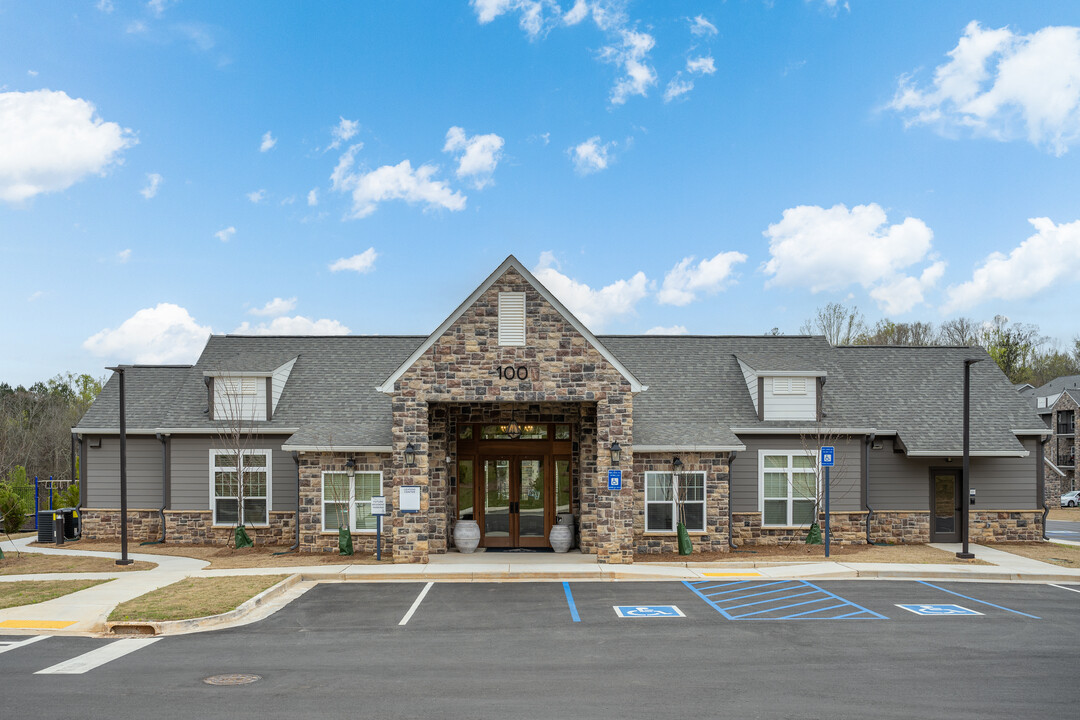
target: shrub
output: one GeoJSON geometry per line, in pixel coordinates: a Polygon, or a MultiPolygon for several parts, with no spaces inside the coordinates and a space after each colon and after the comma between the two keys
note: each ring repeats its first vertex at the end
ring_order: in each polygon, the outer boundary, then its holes
{"type": "Polygon", "coordinates": [[[19,531],[30,509],[29,503],[10,485],[0,483],[0,527],[6,534],[13,534],[19,531]]]}

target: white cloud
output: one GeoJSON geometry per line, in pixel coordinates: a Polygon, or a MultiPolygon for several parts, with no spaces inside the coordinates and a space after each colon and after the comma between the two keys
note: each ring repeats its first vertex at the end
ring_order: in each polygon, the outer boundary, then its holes
{"type": "Polygon", "coordinates": [[[468,138],[463,128],[455,126],[449,129],[446,135],[446,143],[442,151],[455,154],[458,160],[457,177],[471,180],[474,187],[480,190],[493,182],[492,176],[501,157],[504,139],[496,134],[476,135],[468,138]]]}
{"type": "Polygon", "coordinates": [[[168,7],[179,1],[180,0],[149,0],[145,3],[147,8],[155,17],[160,17],[168,7]]]}
{"type": "Polygon", "coordinates": [[[659,303],[682,306],[696,300],[698,292],[714,293],[722,289],[733,273],[734,265],[745,262],[748,258],[745,254],[733,251],[719,253],[710,259],[706,258],[694,265],[694,256],[684,258],[667,273],[657,297],[659,303]]]}
{"type": "Polygon", "coordinates": [[[369,273],[374,270],[374,263],[378,255],[374,248],[372,247],[361,253],[348,258],[340,258],[328,267],[332,272],[336,272],[344,270],[354,271],[363,274],[369,273]]]}
{"type": "Polygon", "coordinates": [[[212,331],[210,326],[200,326],[184,308],[170,303],[161,303],[152,308],[141,309],[115,329],[105,329],[89,337],[83,344],[83,348],[94,354],[119,361],[151,364],[190,363],[196,360],[212,331]]]}
{"type": "Polygon", "coordinates": [[[129,34],[140,34],[146,32],[148,29],[145,23],[139,20],[135,20],[128,23],[125,28],[125,32],[129,34]]]}
{"type": "Polygon", "coordinates": [[[95,7],[100,11],[104,13],[112,13],[115,9],[114,5],[113,0],[98,0],[95,7]]]}
{"type": "Polygon", "coordinates": [[[163,181],[163,177],[157,173],[146,173],[147,185],[138,192],[146,199],[152,199],[157,195],[159,188],[163,181]]]}
{"type": "Polygon", "coordinates": [[[235,227],[231,226],[214,233],[214,236],[222,242],[227,242],[235,235],[236,231],[235,227]]]}
{"type": "Polygon", "coordinates": [[[688,334],[688,330],[685,326],[679,325],[669,326],[671,327],[655,326],[645,331],[645,335],[684,335],[688,334]]]}
{"type": "Polygon", "coordinates": [[[34,302],[45,294],[44,291],[38,290],[27,297],[27,302],[34,302]]]}
{"type": "Polygon", "coordinates": [[[328,319],[313,320],[303,316],[278,317],[267,323],[260,323],[254,326],[245,321],[234,330],[234,334],[249,335],[300,335],[311,336],[344,335],[350,334],[349,328],[336,320],[328,319]]]}
{"type": "Polygon", "coordinates": [[[922,220],[909,217],[898,224],[888,225],[885,211],[875,203],[853,207],[850,211],[842,203],[827,209],[817,206],[800,206],[785,210],[781,222],[771,225],[763,234],[769,238],[770,259],[761,267],[768,278],[765,286],[806,287],[813,293],[843,290],[856,283],[868,290],[879,304],[898,307],[908,304],[919,288],[919,294],[915,302],[922,301],[921,292],[938,280],[943,267],[932,266],[923,271],[916,286],[906,280],[903,270],[929,258],[933,233],[922,220]]]}
{"type": "Polygon", "coordinates": [[[1009,28],[985,29],[976,21],[971,21],[954,49],[948,53],[949,61],[937,67],[930,88],[920,90],[909,75],[902,76],[896,93],[888,107],[903,114],[906,125],[930,125],[945,134],[968,131],[973,135],[1008,141],[1023,136],[1034,145],[1047,148],[1059,156],[1080,138],[1080,27],[1051,26],[1027,35],[1014,33],[1009,28]]]}
{"type": "Polygon", "coordinates": [[[575,4],[562,16],[562,21],[564,25],[571,26],[576,25],[585,19],[588,14],[588,5],[586,0],[576,0],[575,4]]]}
{"type": "Polygon", "coordinates": [[[694,84],[692,80],[684,79],[680,70],[670,81],[665,89],[664,100],[667,103],[689,92],[694,88],[694,84]]]}
{"type": "Polygon", "coordinates": [[[128,262],[133,251],[129,248],[121,251],[117,253],[118,260],[121,264],[128,262]]]}
{"type": "Polygon", "coordinates": [[[333,190],[350,193],[352,198],[352,208],[349,217],[355,219],[366,217],[375,212],[379,203],[391,200],[403,200],[411,204],[423,203],[426,210],[442,208],[453,211],[459,211],[465,209],[467,197],[453,190],[444,181],[431,179],[438,170],[437,166],[428,164],[422,165],[414,170],[408,159],[394,166],[388,165],[369,171],[354,169],[355,155],[362,145],[358,144],[350,147],[341,157],[331,176],[333,190]]]}
{"type": "Polygon", "coordinates": [[[686,71],[693,73],[706,74],[710,75],[716,72],[715,62],[713,57],[709,56],[703,56],[695,58],[688,58],[686,66],[686,71]]]}
{"type": "MultiPolygon", "coordinates": [[[[530,38],[535,38],[556,23],[575,24],[562,16],[558,3],[553,0],[470,0],[475,12],[479,23],[484,24],[491,22],[500,15],[516,12],[520,15],[519,24],[530,38]]],[[[581,12],[576,5],[568,12],[567,16],[581,12]]]]}
{"type": "Polygon", "coordinates": [[[269,301],[261,308],[253,308],[248,311],[252,315],[272,317],[283,315],[291,311],[295,308],[297,301],[296,297],[285,299],[276,296],[273,300],[269,301]]]}
{"type": "Polygon", "coordinates": [[[611,92],[610,99],[613,105],[623,105],[629,97],[634,95],[647,96],[647,89],[656,83],[657,77],[655,70],[647,63],[647,56],[655,44],[655,39],[647,33],[622,28],[619,32],[620,43],[603,47],[600,52],[600,58],[621,68],[624,74],[616,83],[611,92]]]}
{"type": "Polygon", "coordinates": [[[614,160],[613,150],[615,146],[614,141],[603,145],[599,136],[594,136],[576,146],[569,148],[568,152],[572,159],[576,172],[580,175],[588,175],[606,169],[610,162],[614,160]]]}
{"type": "Polygon", "coordinates": [[[279,203],[283,206],[291,205],[295,203],[297,199],[295,193],[282,199],[279,203]]]}
{"type": "Polygon", "coordinates": [[[1031,297],[1060,281],[1075,281],[1075,269],[1080,263],[1080,221],[1058,224],[1045,217],[1028,219],[1037,232],[1022,242],[1007,255],[1000,252],[992,252],[974,272],[971,280],[947,289],[947,300],[942,309],[946,313],[969,308],[992,299],[1013,300],[1031,297]]]}
{"type": "Polygon", "coordinates": [[[259,148],[260,152],[264,153],[274,148],[277,143],[277,139],[272,136],[271,131],[267,131],[262,137],[261,143],[259,148]]]}
{"type": "Polygon", "coordinates": [[[610,320],[633,312],[637,303],[646,296],[648,282],[644,273],[639,271],[628,280],[620,280],[596,290],[559,272],[557,263],[552,252],[546,251],[541,253],[538,264],[533,271],[539,281],[555,295],[573,314],[592,330],[599,330],[610,320]]]}
{"type": "Polygon", "coordinates": [[[938,261],[927,267],[918,278],[911,276],[902,275],[893,281],[884,283],[870,290],[870,296],[878,302],[879,306],[886,314],[895,315],[906,313],[924,301],[925,292],[934,287],[944,274],[946,264],[942,261],[938,261]]]}
{"type": "Polygon", "coordinates": [[[103,174],[111,164],[120,162],[119,152],[137,143],[132,131],[112,122],[105,122],[96,115],[94,105],[88,101],[70,97],[62,91],[38,90],[27,92],[0,92],[0,200],[12,203],[19,203],[42,193],[62,191],[90,174],[103,174]]]}
{"type": "Polygon", "coordinates": [[[39,72],[34,70],[28,70],[27,73],[30,77],[34,77],[38,76],[39,72]]]}
{"type": "Polygon", "coordinates": [[[359,122],[354,120],[349,120],[339,115],[339,124],[332,129],[331,134],[333,139],[331,143],[327,146],[327,150],[336,149],[356,135],[359,128],[359,122]]]}
{"type": "Polygon", "coordinates": [[[701,37],[714,36],[718,32],[716,27],[702,15],[698,15],[690,20],[690,31],[693,35],[701,37]]]}
{"type": "Polygon", "coordinates": [[[259,190],[250,192],[246,194],[247,199],[254,204],[258,204],[264,200],[266,196],[266,192],[265,189],[259,189],[259,190]]]}
{"type": "Polygon", "coordinates": [[[318,188],[312,188],[307,195],[307,205],[312,207],[318,205],[318,188]]]}

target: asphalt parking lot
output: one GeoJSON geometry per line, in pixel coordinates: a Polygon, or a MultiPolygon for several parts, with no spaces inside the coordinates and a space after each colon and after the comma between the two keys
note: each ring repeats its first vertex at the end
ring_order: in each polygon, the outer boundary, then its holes
{"type": "Polygon", "coordinates": [[[269,618],[249,626],[195,635],[121,641],[57,637],[26,643],[28,637],[0,636],[0,690],[39,717],[290,717],[323,714],[368,718],[582,718],[688,716],[754,718],[1077,717],[1074,670],[1080,657],[1080,585],[961,583],[898,581],[803,582],[717,576],[696,582],[444,583],[322,584],[269,618]],[[209,686],[202,679],[221,673],[253,673],[262,679],[244,686],[209,686]]]}

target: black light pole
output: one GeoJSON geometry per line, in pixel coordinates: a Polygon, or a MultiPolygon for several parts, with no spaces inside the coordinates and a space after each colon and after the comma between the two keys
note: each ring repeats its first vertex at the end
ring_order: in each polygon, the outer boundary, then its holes
{"type": "Polygon", "coordinates": [[[970,480],[969,476],[970,466],[970,369],[972,364],[980,362],[982,358],[969,358],[964,360],[963,407],[963,457],[961,501],[962,507],[962,551],[955,554],[959,559],[972,559],[976,556],[969,551],[969,508],[970,480]]]}
{"type": "Polygon", "coordinates": [[[119,421],[120,443],[120,497],[121,529],[121,559],[116,561],[116,565],[128,565],[134,562],[128,558],[127,545],[127,484],[126,461],[126,423],[125,400],[125,375],[123,367],[111,367],[107,368],[119,375],[119,421]]]}

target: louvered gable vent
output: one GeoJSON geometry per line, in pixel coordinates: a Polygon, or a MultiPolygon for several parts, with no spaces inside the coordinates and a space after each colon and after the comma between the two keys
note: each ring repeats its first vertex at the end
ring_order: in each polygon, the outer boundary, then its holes
{"type": "Polygon", "coordinates": [[[525,346],[525,292],[500,292],[498,302],[498,344],[505,346],[525,346]]]}

